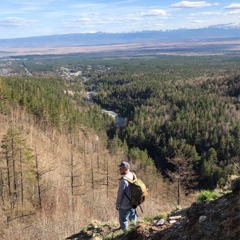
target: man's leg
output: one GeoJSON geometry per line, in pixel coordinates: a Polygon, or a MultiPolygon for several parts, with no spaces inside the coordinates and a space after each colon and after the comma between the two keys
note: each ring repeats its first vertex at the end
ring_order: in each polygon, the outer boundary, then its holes
{"type": "Polygon", "coordinates": [[[119,211],[119,220],[120,226],[122,230],[126,230],[128,228],[128,224],[129,210],[123,209],[120,208],[119,211]]]}
{"type": "Polygon", "coordinates": [[[132,221],[136,223],[137,221],[137,216],[136,209],[132,208],[131,210],[130,208],[129,217],[129,221],[132,221]]]}

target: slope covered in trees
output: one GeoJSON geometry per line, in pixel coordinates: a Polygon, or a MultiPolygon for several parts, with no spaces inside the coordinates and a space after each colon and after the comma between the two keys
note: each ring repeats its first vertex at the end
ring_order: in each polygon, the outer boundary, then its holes
{"type": "Polygon", "coordinates": [[[119,60],[111,70],[92,76],[92,80],[87,83],[97,85],[97,93],[93,100],[106,108],[114,109],[127,119],[126,126],[118,132],[119,138],[127,143],[129,147],[138,147],[143,150],[147,150],[148,154],[153,158],[156,165],[166,176],[171,172],[178,171],[180,158],[185,170],[181,174],[186,171],[190,173],[190,179],[185,179],[183,185],[193,187],[198,183],[200,187],[209,188],[214,188],[218,185],[224,185],[229,174],[233,174],[235,170],[235,161],[239,161],[240,149],[240,130],[239,115],[240,105],[239,100],[240,78],[238,65],[239,61],[236,57],[216,56],[212,57],[167,57],[119,60]]]}
{"type": "MultiPolygon", "coordinates": [[[[1,141],[0,160],[0,239],[30,239],[61,238],[70,234],[85,224],[91,219],[108,220],[116,218],[114,204],[119,176],[117,166],[126,156],[117,138],[113,140],[108,150],[106,147],[108,143],[106,132],[113,125],[113,120],[107,115],[103,114],[98,106],[85,102],[80,105],[81,98],[66,93],[70,87],[61,78],[3,77],[0,81],[0,137],[1,141]]],[[[162,180],[158,174],[151,160],[143,151],[136,149],[129,152],[133,156],[141,156],[142,162],[129,156],[129,160],[139,177],[146,175],[143,179],[149,186],[149,192],[159,192],[163,185],[162,180]],[[155,182],[154,186],[151,182],[155,182]]],[[[155,198],[151,196],[149,203],[153,202],[155,198]]],[[[151,213],[151,207],[147,212],[151,213]]]]}

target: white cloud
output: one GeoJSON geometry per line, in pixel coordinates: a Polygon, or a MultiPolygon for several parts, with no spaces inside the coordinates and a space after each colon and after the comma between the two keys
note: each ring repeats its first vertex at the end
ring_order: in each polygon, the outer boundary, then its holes
{"type": "Polygon", "coordinates": [[[190,23],[203,23],[207,21],[195,20],[190,23]]]}
{"type": "Polygon", "coordinates": [[[176,8],[195,8],[208,7],[214,5],[206,2],[207,1],[195,2],[186,1],[182,1],[174,4],[171,4],[171,7],[176,8]]]}
{"type": "Polygon", "coordinates": [[[240,9],[240,4],[236,3],[234,3],[229,5],[225,7],[223,8],[225,9],[240,9]]]}
{"type": "Polygon", "coordinates": [[[6,18],[0,19],[0,27],[6,27],[11,28],[16,27],[20,28],[21,27],[28,27],[33,25],[37,23],[37,21],[36,20],[32,20],[23,18],[11,17],[6,18]]]}
{"type": "Polygon", "coordinates": [[[107,24],[112,21],[112,19],[104,17],[99,17],[99,15],[94,13],[90,14],[84,14],[79,17],[65,22],[64,25],[66,27],[75,27],[80,28],[83,26],[87,28],[91,28],[98,25],[103,25],[107,24]]]}
{"type": "Polygon", "coordinates": [[[205,15],[209,16],[214,15],[222,15],[222,13],[220,12],[199,12],[195,13],[191,13],[190,16],[194,16],[205,15]]]}
{"type": "Polygon", "coordinates": [[[167,15],[167,14],[164,10],[156,9],[155,10],[151,10],[146,12],[141,12],[140,15],[143,16],[159,16],[166,17],[167,15]]]}
{"type": "Polygon", "coordinates": [[[240,14],[240,9],[236,9],[236,10],[228,12],[227,14],[230,15],[240,14]]]}

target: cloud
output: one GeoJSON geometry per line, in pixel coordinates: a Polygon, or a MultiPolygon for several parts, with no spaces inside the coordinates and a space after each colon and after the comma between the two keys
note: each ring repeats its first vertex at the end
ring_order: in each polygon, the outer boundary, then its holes
{"type": "Polygon", "coordinates": [[[83,27],[87,28],[91,28],[98,25],[104,25],[109,23],[110,21],[111,23],[111,19],[104,17],[99,16],[99,14],[95,13],[89,13],[87,14],[83,14],[77,18],[71,20],[65,21],[64,26],[67,27],[79,28],[83,27]]]}
{"type": "Polygon", "coordinates": [[[195,20],[190,23],[199,23],[197,24],[201,23],[205,23],[206,21],[199,20],[195,20]]]}
{"type": "Polygon", "coordinates": [[[236,10],[228,12],[227,14],[230,15],[240,14],[240,9],[236,9],[236,10]]]}
{"type": "Polygon", "coordinates": [[[234,3],[229,5],[225,7],[223,8],[225,9],[240,9],[240,4],[236,3],[234,3]]]}
{"type": "Polygon", "coordinates": [[[186,1],[182,1],[174,4],[169,5],[174,8],[197,8],[206,7],[214,5],[215,5],[217,4],[212,4],[205,2],[207,1],[195,2],[186,1]]]}
{"type": "Polygon", "coordinates": [[[23,28],[31,26],[37,23],[37,21],[36,20],[32,20],[23,18],[11,17],[6,18],[0,19],[0,27],[15,28],[23,28]]]}
{"type": "Polygon", "coordinates": [[[166,17],[167,15],[167,14],[164,10],[156,9],[155,10],[151,10],[146,12],[141,12],[140,15],[144,17],[147,16],[147,17],[150,16],[157,16],[166,17]]]}
{"type": "Polygon", "coordinates": [[[222,12],[198,12],[196,13],[191,13],[190,16],[194,16],[205,15],[209,16],[214,15],[222,15],[222,12]]]}

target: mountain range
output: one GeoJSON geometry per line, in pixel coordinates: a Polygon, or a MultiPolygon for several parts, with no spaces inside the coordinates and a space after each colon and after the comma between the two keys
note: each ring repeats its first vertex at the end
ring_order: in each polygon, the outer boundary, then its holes
{"type": "Polygon", "coordinates": [[[13,48],[36,47],[68,47],[100,45],[123,44],[136,43],[159,42],[171,42],[204,41],[219,41],[240,40],[240,24],[236,25],[219,25],[211,26],[206,28],[192,29],[182,29],[162,31],[143,31],[139,32],[117,33],[107,33],[103,32],[89,33],[82,33],[66,34],[43,36],[9,39],[0,39],[0,48],[13,48]]]}

